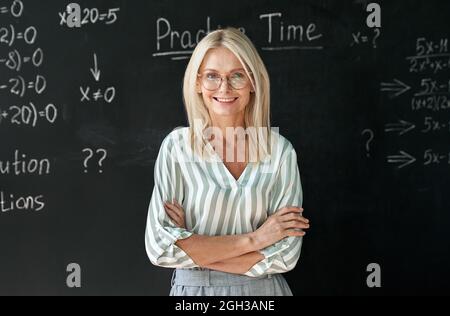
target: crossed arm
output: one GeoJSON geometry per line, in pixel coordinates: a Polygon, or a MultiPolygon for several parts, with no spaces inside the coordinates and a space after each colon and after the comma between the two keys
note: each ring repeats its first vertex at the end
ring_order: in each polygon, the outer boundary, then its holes
{"type": "MultiPolygon", "coordinates": [[[[284,238],[290,236],[304,236],[306,232],[295,230],[309,228],[309,220],[301,216],[302,208],[294,207],[284,207],[269,217],[263,225],[254,232],[239,235],[217,236],[207,236],[194,234],[187,238],[177,240],[176,245],[185,251],[199,266],[215,270],[232,273],[243,274],[247,272],[252,266],[264,259],[264,256],[259,250],[271,245],[284,238]]],[[[178,227],[185,228],[184,211],[181,205],[174,201],[174,203],[166,202],[164,206],[167,214],[178,227]]]]}
{"type": "Polygon", "coordinates": [[[249,253],[236,257],[213,263],[205,266],[207,268],[220,271],[231,273],[243,274],[249,270],[253,266],[257,263],[264,259],[264,257],[259,251],[254,251],[249,253]]]}
{"type": "Polygon", "coordinates": [[[195,234],[185,239],[181,239],[176,242],[176,245],[183,249],[199,266],[220,271],[234,273],[243,274],[251,268],[256,263],[264,259],[263,255],[257,251],[257,242],[250,234],[223,236],[205,236],[195,234]]]}

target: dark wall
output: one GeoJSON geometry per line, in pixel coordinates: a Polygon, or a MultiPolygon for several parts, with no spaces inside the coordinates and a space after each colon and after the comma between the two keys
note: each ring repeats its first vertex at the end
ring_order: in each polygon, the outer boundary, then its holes
{"type": "Polygon", "coordinates": [[[450,1],[381,1],[382,25],[378,30],[366,26],[366,1],[118,1],[78,1],[82,8],[98,8],[100,15],[119,7],[116,21],[110,25],[113,15],[78,28],[61,25],[61,15],[69,1],[23,1],[23,11],[19,2],[10,0],[0,3],[0,185],[2,208],[0,212],[0,294],[50,294],[67,295],[118,294],[165,295],[169,292],[171,270],[152,266],[145,253],[144,234],[148,206],[153,186],[153,166],[162,140],[174,127],[187,125],[181,91],[183,74],[199,30],[206,31],[229,25],[243,28],[258,49],[271,77],[271,121],[297,150],[304,193],[305,216],[311,219],[312,227],[305,238],[301,258],[296,268],[285,276],[295,294],[392,294],[449,292],[450,154],[450,56],[448,43],[450,24],[450,1]],[[74,261],[82,268],[82,288],[73,289],[66,287],[66,266],[74,261]],[[381,266],[382,287],[376,289],[366,286],[367,266],[372,262],[381,266]],[[289,25],[301,26],[304,36],[288,37],[289,25]],[[97,81],[91,70],[94,66],[94,54],[101,74],[97,81]],[[163,36],[168,31],[183,34],[182,40],[176,36],[163,36]],[[36,162],[44,168],[33,172],[36,162]],[[269,14],[274,14],[269,28],[269,14]]]}

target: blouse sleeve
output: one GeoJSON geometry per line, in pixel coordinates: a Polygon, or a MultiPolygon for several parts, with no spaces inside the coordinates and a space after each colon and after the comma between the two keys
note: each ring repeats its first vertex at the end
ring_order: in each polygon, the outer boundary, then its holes
{"type": "Polygon", "coordinates": [[[168,134],[162,143],[155,163],[154,172],[154,186],[148,210],[147,221],[145,233],[145,245],[147,254],[152,264],[163,267],[174,268],[186,268],[199,267],[182,249],[175,244],[177,240],[190,237],[193,233],[186,229],[177,227],[167,214],[163,206],[164,201],[171,201],[175,198],[180,204],[183,199],[183,181],[181,176],[180,167],[175,158],[176,154],[173,144],[174,140],[168,134]]]}
{"type": "MultiPolygon", "coordinates": [[[[279,173],[276,180],[271,197],[270,215],[279,209],[285,206],[293,206],[302,207],[303,199],[303,194],[299,170],[297,162],[297,156],[294,148],[290,144],[288,152],[280,167],[279,173]]],[[[283,273],[292,270],[295,266],[300,256],[303,237],[299,236],[289,236],[272,245],[260,250],[260,252],[264,255],[264,259],[258,262],[245,273],[245,275],[254,277],[266,274],[283,273]]]]}

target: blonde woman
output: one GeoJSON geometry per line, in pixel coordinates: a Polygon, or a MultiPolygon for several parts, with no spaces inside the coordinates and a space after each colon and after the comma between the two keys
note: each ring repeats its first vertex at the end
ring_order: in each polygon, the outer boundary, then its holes
{"type": "Polygon", "coordinates": [[[155,165],[154,174],[154,187],[149,206],[145,242],[148,256],[154,265],[175,269],[172,275],[170,295],[215,295],[260,296],[293,295],[282,274],[294,268],[299,258],[305,229],[309,228],[309,221],[302,216],[302,190],[296,152],[291,143],[270,126],[270,89],[268,73],[256,49],[247,36],[235,28],[228,27],[211,32],[198,43],[188,64],[184,77],[183,96],[190,126],[174,129],[162,142],[155,165]]]}

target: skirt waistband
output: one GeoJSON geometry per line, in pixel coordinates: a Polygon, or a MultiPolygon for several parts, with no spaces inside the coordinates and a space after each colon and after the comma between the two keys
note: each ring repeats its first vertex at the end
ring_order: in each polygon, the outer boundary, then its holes
{"type": "Polygon", "coordinates": [[[261,276],[255,277],[212,270],[206,269],[201,270],[183,269],[175,269],[172,274],[171,286],[177,285],[192,286],[223,286],[240,285],[248,283],[255,280],[265,279],[269,279],[273,276],[269,274],[261,276]]]}

